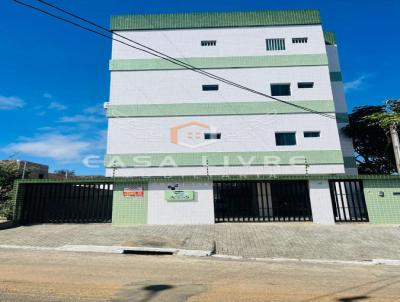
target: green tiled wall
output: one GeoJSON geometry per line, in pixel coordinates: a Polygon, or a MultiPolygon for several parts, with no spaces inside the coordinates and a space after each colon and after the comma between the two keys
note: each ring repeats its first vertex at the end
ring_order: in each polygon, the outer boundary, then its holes
{"type": "Polygon", "coordinates": [[[147,184],[139,183],[131,183],[118,183],[114,185],[113,201],[113,205],[112,220],[113,225],[124,225],[143,224],[147,224],[147,213],[148,207],[147,184]],[[124,197],[123,194],[124,187],[131,186],[133,185],[139,185],[143,187],[144,191],[144,197],[124,197]]]}
{"type": "Polygon", "coordinates": [[[400,180],[383,180],[373,179],[369,180],[367,179],[363,181],[364,187],[364,191],[370,222],[374,224],[400,224],[400,195],[393,195],[393,193],[398,192],[400,193],[400,180]],[[379,197],[379,192],[384,192],[384,197],[379,197]]]}

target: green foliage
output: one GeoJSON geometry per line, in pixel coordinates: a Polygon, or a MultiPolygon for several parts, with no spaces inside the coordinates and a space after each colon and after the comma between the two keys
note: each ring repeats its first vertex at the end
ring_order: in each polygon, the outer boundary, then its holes
{"type": "Polygon", "coordinates": [[[378,112],[366,117],[366,119],[370,122],[379,126],[385,130],[388,130],[389,126],[392,125],[398,125],[400,122],[400,100],[388,100],[382,108],[383,108],[382,112],[378,112]]]}
{"type": "Polygon", "coordinates": [[[12,196],[12,192],[14,180],[21,178],[21,174],[17,166],[14,162],[8,162],[6,163],[0,163],[0,215],[9,219],[12,218],[13,211],[12,196]]]}
{"type": "Polygon", "coordinates": [[[356,154],[356,159],[358,166],[359,174],[390,174],[395,172],[395,160],[391,141],[385,130],[380,123],[378,123],[375,117],[381,116],[386,116],[387,112],[386,106],[364,106],[362,107],[356,107],[349,116],[349,125],[344,128],[345,133],[353,139],[354,146],[356,154]]]}

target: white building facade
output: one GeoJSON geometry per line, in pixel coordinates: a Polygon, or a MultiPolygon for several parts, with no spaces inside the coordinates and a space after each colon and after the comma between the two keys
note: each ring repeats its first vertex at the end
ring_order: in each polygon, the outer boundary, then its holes
{"type": "MultiPolygon", "coordinates": [[[[147,193],[140,196],[144,203],[146,219],[136,220],[137,210],[133,209],[128,218],[122,205],[127,197],[121,197],[121,205],[115,205],[116,221],[150,223],[212,223],[216,216],[216,182],[192,179],[196,177],[241,177],[244,183],[253,176],[267,177],[318,175],[356,174],[352,143],[341,131],[348,121],[346,104],[334,33],[324,33],[318,10],[276,11],[115,16],[111,19],[114,37],[136,47],[143,48],[131,42],[136,41],[213,75],[208,76],[114,41],[112,47],[110,99],[106,109],[109,118],[106,162],[106,176],[149,178],[148,182],[138,187],[147,193]],[[180,198],[188,198],[193,202],[160,203],[169,190],[182,192],[180,198]],[[273,97],[269,98],[219,81],[215,76],[225,79],[273,97]],[[154,181],[158,177],[182,177],[182,182],[154,181]],[[189,184],[185,177],[192,177],[189,184]],[[186,214],[182,217],[180,209],[186,214]]],[[[247,188],[249,195],[260,195],[257,202],[267,209],[268,190],[280,190],[277,186],[266,183],[247,188]]],[[[312,199],[309,211],[324,211],[324,206],[314,204],[312,199]]],[[[311,192],[308,197],[322,195],[311,192]]],[[[320,186],[312,183],[310,190],[320,186]]],[[[330,216],[313,213],[315,217],[330,216]]]]}

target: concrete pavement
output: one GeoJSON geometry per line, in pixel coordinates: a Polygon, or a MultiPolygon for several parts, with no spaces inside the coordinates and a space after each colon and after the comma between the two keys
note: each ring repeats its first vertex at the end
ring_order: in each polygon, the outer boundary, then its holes
{"type": "Polygon", "coordinates": [[[109,224],[49,224],[19,227],[0,231],[0,245],[28,246],[39,247],[61,247],[67,245],[129,246],[138,247],[142,246],[194,250],[213,250],[217,254],[237,256],[248,258],[286,258],[309,259],[350,260],[361,261],[371,259],[400,259],[400,226],[376,226],[368,224],[353,224],[325,226],[309,223],[240,223],[230,224],[172,226],[148,225],[125,227],[116,227],[109,224]]]}
{"type": "Polygon", "coordinates": [[[175,302],[185,301],[194,302],[214,301],[221,302],[264,302],[268,301],[313,302],[335,301],[339,302],[374,301],[393,302],[400,301],[400,272],[397,266],[365,266],[292,263],[264,263],[260,262],[219,260],[212,258],[189,258],[185,257],[121,255],[40,251],[9,250],[0,249],[0,301],[9,302],[39,301],[43,302],[74,301],[86,301],[175,302]]]}

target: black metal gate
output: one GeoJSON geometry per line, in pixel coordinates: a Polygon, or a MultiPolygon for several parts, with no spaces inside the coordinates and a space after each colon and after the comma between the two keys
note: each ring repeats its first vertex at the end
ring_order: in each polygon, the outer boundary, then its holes
{"type": "Polygon", "coordinates": [[[312,219],[308,183],[307,181],[220,181],[214,183],[214,210],[216,222],[240,222],[285,221],[311,221],[312,219]]]}
{"type": "Polygon", "coordinates": [[[31,183],[23,184],[25,187],[21,211],[21,224],[47,223],[77,223],[100,222],[111,222],[113,185],[110,183],[82,183],[31,183]]]}
{"type": "Polygon", "coordinates": [[[369,221],[367,209],[365,199],[362,181],[354,180],[346,180],[342,181],[330,181],[330,190],[334,214],[335,220],[337,222],[367,222],[369,221]]]}

